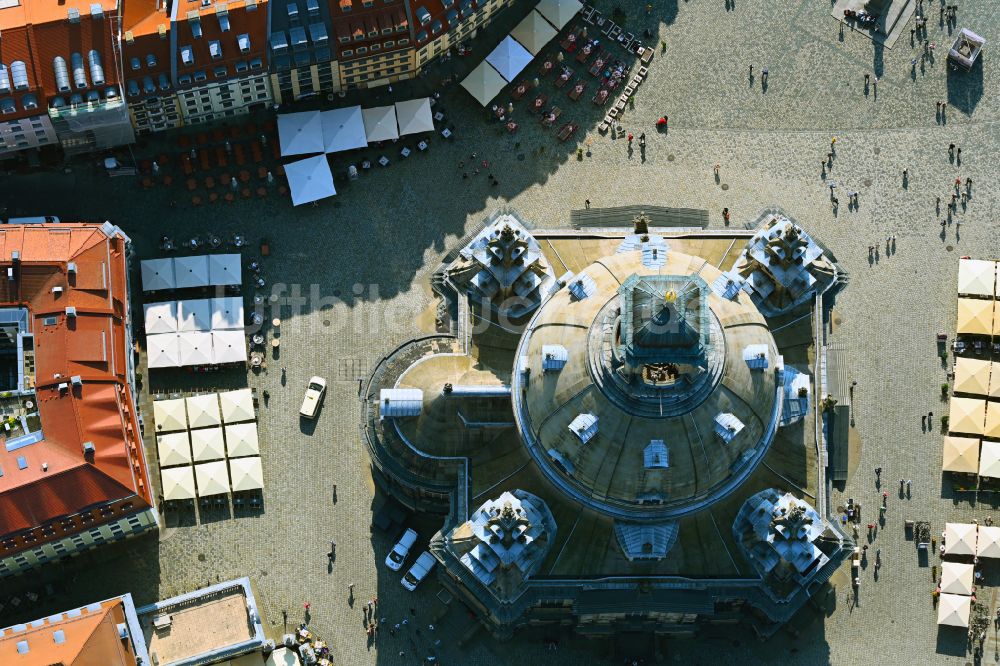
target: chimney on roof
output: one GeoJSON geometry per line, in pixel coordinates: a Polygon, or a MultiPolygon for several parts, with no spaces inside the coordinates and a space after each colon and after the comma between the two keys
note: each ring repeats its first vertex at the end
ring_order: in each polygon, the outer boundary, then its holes
{"type": "Polygon", "coordinates": [[[76,24],[80,22],[80,12],[78,8],[72,7],[68,9],[68,22],[76,24]]]}
{"type": "Polygon", "coordinates": [[[63,287],[59,286],[54,286],[52,289],[52,293],[56,296],[57,296],[63,292],[63,287]]]}
{"type": "Polygon", "coordinates": [[[48,464],[47,462],[43,462],[41,466],[42,471],[44,472],[48,470],[48,464]]]}
{"type": "Polygon", "coordinates": [[[65,309],[65,313],[66,317],[77,317],[77,312],[75,306],[67,306],[65,309]]]}
{"type": "Polygon", "coordinates": [[[74,386],[82,386],[82,377],[79,375],[74,375],[72,376],[71,377],[71,381],[74,386]]]}
{"type": "Polygon", "coordinates": [[[167,29],[166,25],[161,23],[162,24],[158,24],[157,29],[160,39],[166,40],[167,36],[167,29]]]}
{"type": "Polygon", "coordinates": [[[103,18],[103,9],[100,3],[92,3],[90,6],[90,13],[93,20],[98,20],[103,18]]]}
{"type": "Polygon", "coordinates": [[[20,260],[20,251],[18,250],[13,250],[12,253],[11,258],[14,263],[18,263],[20,260]]]}
{"type": "Polygon", "coordinates": [[[92,441],[86,441],[82,443],[82,449],[85,457],[88,461],[92,459],[96,452],[96,449],[92,441]]]}
{"type": "Polygon", "coordinates": [[[133,44],[134,42],[134,34],[131,30],[127,30],[124,34],[125,40],[127,44],[133,44]]]}
{"type": "Polygon", "coordinates": [[[8,280],[13,281],[14,281],[15,278],[14,271],[13,267],[8,267],[7,270],[7,274],[8,280]]]}
{"type": "Polygon", "coordinates": [[[67,272],[70,273],[76,273],[77,269],[77,264],[74,262],[68,262],[67,265],[67,272]]]}
{"type": "Polygon", "coordinates": [[[60,392],[64,392],[68,390],[69,386],[67,382],[62,382],[58,384],[58,389],[60,392]]]}

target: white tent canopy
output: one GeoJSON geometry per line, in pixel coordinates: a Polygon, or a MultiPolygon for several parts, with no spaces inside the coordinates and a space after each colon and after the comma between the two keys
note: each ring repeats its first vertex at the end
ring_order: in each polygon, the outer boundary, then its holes
{"type": "Polygon", "coordinates": [[[225,461],[221,461],[201,463],[195,466],[195,472],[197,480],[198,492],[199,496],[208,496],[212,495],[225,494],[229,492],[229,480],[227,468],[225,461]]]}
{"type": "Polygon", "coordinates": [[[215,297],[211,299],[211,330],[243,329],[244,325],[244,305],[242,297],[215,297]]]}
{"type": "Polygon", "coordinates": [[[992,526],[979,525],[978,529],[976,553],[977,557],[1000,558],[1000,527],[992,526]]]}
{"type": "Polygon", "coordinates": [[[214,363],[219,364],[247,362],[247,346],[242,332],[237,330],[216,330],[211,332],[212,357],[214,363]]]}
{"type": "Polygon", "coordinates": [[[173,301],[168,302],[150,303],[144,304],[144,323],[146,334],[156,334],[175,333],[178,327],[177,316],[177,304],[173,301]]]}
{"type": "Polygon", "coordinates": [[[147,363],[149,368],[176,367],[180,364],[180,350],[178,338],[178,334],[174,333],[147,335],[147,363]]]}
{"type": "Polygon", "coordinates": [[[423,98],[398,102],[395,105],[396,114],[400,135],[406,135],[434,131],[434,126],[430,102],[430,98],[423,98]]]}
{"type": "Polygon", "coordinates": [[[382,106],[362,110],[366,138],[369,144],[381,141],[397,139],[399,135],[395,106],[382,106]]]}
{"type": "Polygon", "coordinates": [[[462,87],[466,89],[482,106],[487,106],[508,83],[485,59],[461,82],[462,87]]]}
{"type": "Polygon", "coordinates": [[[229,424],[225,426],[226,449],[230,458],[256,455],[260,454],[257,426],[255,422],[229,424]]]}
{"type": "Polygon", "coordinates": [[[219,425],[221,421],[219,411],[219,407],[218,398],[216,393],[210,393],[186,398],[186,404],[190,427],[195,428],[219,425]]]}
{"type": "Polygon", "coordinates": [[[263,488],[263,475],[261,461],[260,457],[246,457],[229,460],[229,465],[232,476],[232,487],[235,492],[245,491],[258,490],[263,488]]]}
{"type": "Polygon", "coordinates": [[[962,595],[948,594],[940,594],[938,602],[938,624],[962,627],[968,627],[971,603],[971,597],[962,595]]]}
{"type": "Polygon", "coordinates": [[[533,57],[521,44],[508,35],[486,58],[487,62],[494,67],[501,76],[509,82],[514,80],[519,73],[530,63],[533,57]]]}
{"type": "Polygon", "coordinates": [[[972,295],[993,297],[995,292],[996,263],[992,261],[969,259],[960,259],[958,282],[958,294],[963,295],[972,295]]]}
{"type": "Polygon", "coordinates": [[[557,30],[561,30],[582,8],[582,4],[577,0],[540,0],[536,8],[557,30]]]}
{"type": "Polygon", "coordinates": [[[325,153],[332,153],[367,147],[368,143],[362,111],[360,106],[351,106],[321,112],[321,119],[325,153]]]}
{"type": "Polygon", "coordinates": [[[152,291],[168,289],[173,289],[176,287],[173,258],[160,258],[140,261],[143,291],[152,291]]]}
{"type": "Polygon", "coordinates": [[[289,184],[293,205],[300,205],[336,195],[336,192],[331,171],[325,155],[319,155],[285,165],[285,171],[289,184]]]}
{"type": "Polygon", "coordinates": [[[162,467],[190,464],[192,460],[191,451],[187,430],[177,431],[157,436],[157,445],[159,464],[162,467]]]}
{"type": "Polygon", "coordinates": [[[528,51],[533,55],[537,55],[544,47],[549,42],[556,36],[557,31],[538,11],[532,10],[509,34],[528,51]]]}
{"type": "Polygon", "coordinates": [[[226,423],[235,423],[255,420],[255,413],[251,388],[241,389],[219,393],[219,398],[221,406],[222,420],[226,423]]]}
{"type": "Polygon", "coordinates": [[[222,429],[220,426],[190,430],[191,444],[194,462],[201,462],[221,459],[225,457],[225,449],[222,429]]]}
{"type": "Polygon", "coordinates": [[[178,366],[203,365],[209,365],[215,362],[212,347],[212,334],[206,331],[188,331],[178,334],[179,358],[178,366]]]}
{"type": "Polygon", "coordinates": [[[182,467],[176,467],[160,470],[162,486],[162,492],[165,500],[181,500],[192,499],[196,496],[195,491],[195,485],[193,471],[190,466],[184,466],[182,467]]]}
{"type": "Polygon", "coordinates": [[[211,285],[242,285],[241,260],[241,254],[229,253],[227,254],[214,254],[208,255],[209,267],[209,277],[211,285]]]}
{"type": "Polygon", "coordinates": [[[944,535],[946,555],[974,555],[976,546],[976,527],[974,524],[956,523],[946,523],[944,535]]]}
{"type": "Polygon", "coordinates": [[[177,318],[177,330],[181,332],[198,331],[208,331],[211,327],[211,299],[190,299],[178,301],[176,306],[177,318]]]}
{"type": "Polygon", "coordinates": [[[280,150],[282,156],[319,153],[324,151],[324,143],[323,128],[320,111],[307,111],[305,112],[291,113],[278,115],[277,119],[280,150]]]}
{"type": "Polygon", "coordinates": [[[176,288],[185,288],[200,287],[209,285],[209,274],[208,259],[207,255],[194,255],[190,256],[174,257],[174,269],[176,284],[176,288]]]}
{"type": "Polygon", "coordinates": [[[941,569],[942,573],[941,580],[941,592],[950,594],[971,595],[973,586],[974,569],[972,564],[946,561],[942,563],[941,569]]]}
{"type": "Polygon", "coordinates": [[[167,432],[180,430],[184,430],[188,427],[185,406],[185,400],[181,398],[176,399],[158,400],[153,402],[155,428],[157,432],[167,432]]]}
{"type": "Polygon", "coordinates": [[[1000,442],[983,439],[980,453],[978,474],[983,477],[1000,478],[1000,442]]]}

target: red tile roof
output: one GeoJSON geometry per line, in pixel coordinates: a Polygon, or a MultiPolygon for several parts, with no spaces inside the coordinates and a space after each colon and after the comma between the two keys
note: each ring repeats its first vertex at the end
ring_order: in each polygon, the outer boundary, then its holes
{"type": "Polygon", "coordinates": [[[121,597],[100,603],[93,611],[90,607],[80,609],[79,615],[63,614],[58,622],[46,617],[39,626],[29,625],[24,631],[15,631],[8,629],[0,639],[0,663],[21,666],[50,666],[55,663],[70,666],[136,666],[136,659],[129,641],[123,641],[118,634],[118,624],[127,621],[121,597]],[[24,654],[19,653],[17,645],[26,640],[28,651],[24,654]],[[56,642],[55,631],[61,631],[62,643],[56,642]]]}
{"type": "Polygon", "coordinates": [[[211,78],[213,69],[225,65],[229,66],[229,77],[236,75],[232,65],[238,61],[245,61],[255,58],[261,58],[266,68],[267,0],[258,0],[255,9],[248,11],[245,0],[237,0],[228,3],[227,8],[230,30],[222,32],[217,10],[218,4],[202,7],[199,2],[190,0],[176,0],[173,10],[175,38],[178,47],[176,57],[178,74],[190,74],[196,71],[205,71],[211,78]],[[198,14],[202,37],[194,38],[188,15],[191,11],[198,14]],[[193,47],[194,64],[190,66],[182,64],[180,48],[185,46],[193,47]],[[250,53],[243,53],[239,50],[238,39],[239,34],[248,34],[250,41],[250,53]],[[222,58],[213,59],[210,50],[211,41],[220,41],[222,58]]]}
{"type": "Polygon", "coordinates": [[[47,524],[94,506],[128,499],[137,511],[150,506],[150,493],[134,401],[128,381],[128,355],[132,353],[127,335],[128,303],[124,238],[111,227],[111,237],[97,224],[5,226],[0,231],[0,268],[13,267],[12,252],[20,252],[17,279],[0,281],[0,307],[25,307],[29,312],[33,337],[35,361],[35,399],[44,439],[11,452],[0,446],[0,538],[47,524]],[[83,450],[83,443],[92,442],[96,452],[88,461],[83,450]],[[76,317],[66,315],[66,306],[76,307],[76,317]],[[81,377],[81,385],[71,383],[73,375],[81,377]],[[24,458],[25,469],[19,469],[18,458],[24,458]],[[75,271],[69,271],[68,262],[76,264],[75,271]]]}
{"type": "MultiPolygon", "coordinates": [[[[160,74],[165,74],[169,78],[171,73],[170,18],[165,9],[165,5],[157,0],[123,0],[122,38],[123,62],[123,76],[125,80],[135,80],[143,91],[142,79],[149,75],[158,87],[160,74]],[[140,60],[140,70],[132,70],[131,61],[134,57],[140,60]],[[155,58],[156,64],[152,67],[147,66],[147,58],[150,54],[155,58]],[[162,39],[159,32],[160,25],[164,27],[165,31],[162,39]]],[[[155,95],[162,95],[166,93],[158,89],[155,95]]],[[[144,91],[140,96],[146,96],[144,91]]]]}

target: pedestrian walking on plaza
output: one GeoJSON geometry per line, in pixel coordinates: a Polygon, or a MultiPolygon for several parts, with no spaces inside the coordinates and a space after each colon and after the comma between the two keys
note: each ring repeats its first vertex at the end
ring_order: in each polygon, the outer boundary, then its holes
{"type": "Polygon", "coordinates": [[[882,468],[880,467],[875,467],[874,471],[876,476],[876,480],[878,481],[880,480],[880,476],[882,472],[882,468]]]}
{"type": "Polygon", "coordinates": [[[922,429],[926,429],[927,425],[926,416],[922,415],[921,417],[922,421],[922,429]]]}
{"type": "Polygon", "coordinates": [[[960,162],[961,158],[962,149],[959,147],[956,152],[957,158],[960,162]]]}
{"type": "Polygon", "coordinates": [[[336,542],[332,539],[330,542],[330,550],[327,556],[332,560],[335,556],[336,546],[336,542]]]}
{"type": "Polygon", "coordinates": [[[912,480],[908,479],[906,481],[906,491],[908,496],[910,495],[911,491],[912,484],[912,480]]]}
{"type": "MultiPolygon", "coordinates": [[[[948,151],[949,149],[949,155],[953,155],[956,147],[954,143],[950,143],[949,146],[948,151]]],[[[936,103],[940,109],[940,102],[936,103]]]]}
{"type": "Polygon", "coordinates": [[[730,222],[730,215],[728,207],[725,207],[722,212],[723,219],[726,226],[728,226],[730,222]]]}
{"type": "Polygon", "coordinates": [[[929,411],[927,416],[928,422],[929,426],[933,418],[933,412],[931,411],[929,411]]]}
{"type": "Polygon", "coordinates": [[[590,209],[591,207],[591,202],[589,198],[587,199],[585,199],[585,207],[586,209],[590,209]]]}
{"type": "Polygon", "coordinates": [[[769,71],[767,67],[765,67],[762,71],[762,77],[761,75],[762,84],[766,84],[768,79],[769,71]]]}
{"type": "Polygon", "coordinates": [[[749,66],[749,75],[752,80],[753,74],[753,69],[754,67],[752,63],[749,66]]]}
{"type": "Polygon", "coordinates": [[[887,503],[888,495],[888,491],[883,491],[882,495],[883,505],[884,507],[887,503]]]}
{"type": "Polygon", "coordinates": [[[865,85],[866,87],[869,85],[870,81],[870,74],[868,73],[867,72],[864,76],[865,85]]]}

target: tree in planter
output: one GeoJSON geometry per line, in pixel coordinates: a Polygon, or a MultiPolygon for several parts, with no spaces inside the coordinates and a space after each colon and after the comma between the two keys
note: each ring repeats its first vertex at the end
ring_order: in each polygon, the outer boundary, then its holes
{"type": "Polygon", "coordinates": [[[942,431],[947,432],[950,419],[948,415],[942,415],[940,418],[942,431]]]}
{"type": "Polygon", "coordinates": [[[950,388],[948,383],[942,383],[941,386],[941,393],[943,397],[947,397],[950,388]]]}

